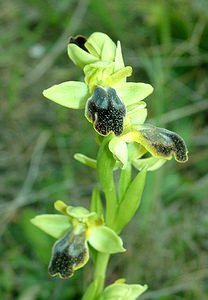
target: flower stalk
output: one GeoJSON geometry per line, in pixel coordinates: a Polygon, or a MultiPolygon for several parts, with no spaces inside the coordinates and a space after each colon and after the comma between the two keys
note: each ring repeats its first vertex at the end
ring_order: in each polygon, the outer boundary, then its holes
{"type": "Polygon", "coordinates": [[[99,145],[98,155],[95,159],[79,153],[73,157],[86,166],[97,170],[98,184],[93,190],[91,200],[90,211],[84,207],[73,207],[59,200],[55,202],[55,209],[62,214],[46,215],[40,215],[31,220],[33,224],[58,240],[53,245],[51,260],[49,266],[49,275],[64,278],[69,278],[79,269],[85,266],[91,256],[93,256],[94,274],[90,285],[83,295],[82,300],[106,300],[110,299],[135,300],[146,290],[147,286],[138,284],[126,284],[124,280],[119,279],[111,285],[105,287],[106,272],[110,256],[115,253],[124,252],[123,242],[119,235],[123,229],[131,220],[139,208],[145,183],[147,172],[156,170],[173,157],[180,163],[186,162],[188,158],[186,145],[182,138],[177,134],[166,129],[156,127],[145,122],[147,115],[146,104],[143,100],[154,91],[152,86],[145,83],[127,82],[127,77],[132,75],[132,68],[124,64],[120,42],[115,43],[104,33],[95,32],[87,40],[84,36],[71,37],[68,47],[68,55],[75,65],[82,68],[85,76],[85,82],[69,81],[55,85],[45,90],[43,94],[46,98],[66,107],[74,109],[82,109],[86,118],[92,125],[96,134],[99,145]]]}

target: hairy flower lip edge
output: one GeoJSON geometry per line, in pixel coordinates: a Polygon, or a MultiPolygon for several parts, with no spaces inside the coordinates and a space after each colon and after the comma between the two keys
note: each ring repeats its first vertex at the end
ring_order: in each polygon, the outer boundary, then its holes
{"type": "Polygon", "coordinates": [[[69,230],[63,237],[55,242],[52,249],[51,257],[48,268],[49,275],[53,277],[57,276],[63,279],[66,279],[72,277],[75,271],[81,268],[88,262],[89,258],[89,249],[86,241],[84,235],[83,237],[83,232],[73,235],[73,229],[69,230]],[[80,236],[82,237],[80,244],[80,236]],[[76,248],[76,243],[78,244],[76,248]],[[82,248],[79,247],[82,245],[82,248]]]}
{"type": "Polygon", "coordinates": [[[74,207],[66,205],[63,201],[57,200],[54,205],[57,210],[63,214],[59,215],[44,215],[36,216],[32,222],[35,225],[47,233],[58,239],[54,244],[49,265],[49,274],[53,277],[58,276],[61,278],[66,278],[71,277],[76,270],[84,266],[89,259],[89,252],[88,243],[98,251],[110,254],[116,253],[124,251],[122,240],[113,230],[105,226],[103,217],[94,212],[90,212],[86,209],[82,207],[74,207]],[[42,216],[48,219],[48,216],[56,227],[56,218],[63,220],[64,224],[64,230],[60,231],[60,235],[54,235],[50,233],[52,229],[50,223],[50,232],[47,228],[47,221],[44,227],[40,226],[38,221],[42,216]],[[80,245],[80,236],[82,239],[82,247],[78,246],[83,251],[78,253],[82,257],[76,258],[77,240],[80,245]],[[68,222],[70,218],[70,225],[68,222]]]}
{"type": "MultiPolygon", "coordinates": [[[[173,153],[173,154],[176,159],[175,154],[175,153],[173,153]]],[[[117,46],[118,44],[120,42],[117,42],[117,46]]],[[[186,154],[186,156],[188,152],[187,150],[186,154]]],[[[116,48],[117,50],[117,47],[116,48]]],[[[111,132],[111,131],[110,130],[110,132],[111,132]]],[[[176,135],[177,135],[177,134],[176,133],[176,135]]],[[[170,159],[171,159],[171,158],[170,157],[170,159]]],[[[188,159],[188,158],[187,157],[187,159],[188,159]]]]}
{"type": "Polygon", "coordinates": [[[128,143],[135,142],[140,144],[153,156],[159,159],[171,160],[173,156],[177,162],[181,163],[185,163],[188,159],[188,151],[185,143],[182,137],[174,132],[168,130],[163,128],[156,127],[150,124],[146,123],[141,125],[137,125],[128,132],[124,133],[121,137],[124,141],[128,143]],[[152,136],[158,137],[159,134],[160,138],[164,138],[164,143],[156,139],[151,141],[152,136]],[[144,133],[145,129],[150,131],[150,135],[144,133]],[[152,131],[157,131],[157,134],[152,133],[152,131]],[[167,139],[165,142],[165,138],[167,139]]]}
{"type": "Polygon", "coordinates": [[[88,120],[92,123],[95,130],[100,134],[104,136],[109,135],[112,131],[116,135],[122,134],[124,125],[124,118],[126,114],[126,109],[124,104],[118,96],[116,91],[113,87],[108,87],[96,86],[93,94],[88,100],[86,104],[85,111],[85,115],[88,120]]]}
{"type": "Polygon", "coordinates": [[[75,232],[76,228],[72,228],[61,238],[54,243],[52,250],[51,258],[49,264],[48,268],[49,274],[53,277],[58,276],[64,279],[71,277],[75,271],[81,268],[88,262],[89,258],[89,250],[88,243],[95,249],[100,252],[105,253],[112,254],[127,251],[123,247],[123,243],[121,238],[111,229],[103,225],[99,225],[101,226],[94,227],[89,230],[86,228],[81,231],[75,232]],[[80,245],[80,235],[82,239],[80,245]],[[106,240],[106,235],[108,237],[106,240]],[[80,247],[82,243],[82,247],[80,247]],[[75,244],[78,243],[78,245],[75,244]]]}

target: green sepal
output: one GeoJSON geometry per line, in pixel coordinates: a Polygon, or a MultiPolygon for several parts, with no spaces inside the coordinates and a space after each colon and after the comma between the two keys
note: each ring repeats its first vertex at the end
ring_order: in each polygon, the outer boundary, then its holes
{"type": "Polygon", "coordinates": [[[139,206],[142,195],[145,182],[146,175],[146,171],[142,170],[144,171],[139,172],[134,179],[130,184],[122,200],[121,201],[116,214],[116,217],[114,221],[113,228],[117,233],[120,233],[124,226],[128,224],[129,222],[133,217],[137,210],[139,206]],[[128,204],[131,203],[131,205],[128,204]]]}
{"type": "Polygon", "coordinates": [[[93,63],[99,60],[98,59],[98,58],[89,53],[78,46],[76,44],[70,43],[68,46],[68,54],[69,58],[73,61],[74,64],[82,68],[86,65],[89,64],[93,63]]]}
{"type": "Polygon", "coordinates": [[[115,155],[116,159],[120,161],[123,165],[123,168],[125,168],[128,161],[128,150],[127,145],[123,140],[118,137],[113,137],[109,143],[109,150],[115,155]]]}
{"type": "Polygon", "coordinates": [[[116,88],[118,95],[122,100],[126,106],[127,106],[138,103],[138,102],[142,100],[148,96],[153,92],[153,88],[150,84],[140,83],[130,82],[126,82],[128,83],[123,83],[116,86],[116,88]]]}
{"type": "Polygon", "coordinates": [[[96,169],[97,162],[96,160],[89,157],[81,153],[76,153],[74,156],[75,159],[81,163],[85,165],[94,169],[96,169]]]}
{"type": "Polygon", "coordinates": [[[99,215],[97,216],[102,216],[104,212],[103,209],[102,201],[101,200],[99,191],[98,187],[95,187],[93,190],[92,194],[91,203],[91,209],[90,207],[91,212],[95,212],[99,215]]]}
{"type": "Polygon", "coordinates": [[[125,250],[123,247],[123,243],[121,238],[111,229],[109,227],[103,226],[96,226],[91,229],[91,233],[89,238],[89,242],[91,246],[100,252],[111,254],[120,252],[124,252],[125,250]]]}
{"type": "Polygon", "coordinates": [[[90,35],[85,44],[85,46],[92,55],[100,60],[104,61],[113,62],[115,57],[116,50],[116,46],[114,42],[111,40],[109,36],[103,33],[99,32],[94,32],[94,33],[90,35]]]}
{"type": "Polygon", "coordinates": [[[53,86],[43,91],[43,95],[50,100],[51,100],[65,107],[75,109],[83,109],[89,97],[88,87],[85,83],[76,81],[67,81],[69,82],[64,82],[53,86]]]}
{"type": "Polygon", "coordinates": [[[118,300],[116,299],[123,300],[127,300],[125,299],[131,300],[135,300],[147,289],[147,285],[141,286],[143,285],[135,284],[123,284],[115,283],[111,285],[107,287],[106,287],[102,294],[99,298],[99,300],[118,300]]]}
{"type": "Polygon", "coordinates": [[[42,214],[44,215],[39,215],[31,219],[32,225],[33,224],[40,229],[51,236],[57,239],[58,239],[64,235],[70,228],[71,226],[70,219],[66,216],[55,214],[42,214]]]}
{"type": "Polygon", "coordinates": [[[160,168],[167,160],[163,159],[161,159],[154,157],[150,157],[148,158],[140,159],[136,159],[132,160],[132,163],[135,168],[140,171],[144,169],[148,171],[154,171],[160,168]]]}

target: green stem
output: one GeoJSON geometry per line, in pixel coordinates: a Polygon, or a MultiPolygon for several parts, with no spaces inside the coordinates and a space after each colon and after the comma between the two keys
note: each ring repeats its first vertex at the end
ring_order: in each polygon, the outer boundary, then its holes
{"type": "Polygon", "coordinates": [[[100,296],[103,291],[105,282],[107,265],[108,265],[108,262],[110,255],[105,253],[97,252],[96,254],[96,258],[94,264],[95,269],[94,270],[94,275],[93,280],[86,290],[82,298],[82,300],[98,300],[100,296]]]}
{"type": "Polygon", "coordinates": [[[108,263],[110,256],[109,254],[99,252],[97,255],[95,266],[94,276],[94,280],[97,280],[99,283],[96,293],[96,297],[97,296],[103,291],[104,287],[105,279],[106,275],[106,271],[108,263]]]}
{"type": "Polygon", "coordinates": [[[117,204],[118,206],[116,191],[113,174],[113,170],[115,165],[115,160],[112,155],[108,147],[108,145],[110,137],[106,137],[103,141],[99,150],[97,158],[97,168],[98,176],[102,186],[103,191],[105,195],[106,203],[106,214],[105,218],[107,226],[111,227],[113,221],[117,210],[117,204]]]}
{"type": "MultiPolygon", "coordinates": [[[[117,210],[117,200],[116,195],[115,188],[111,188],[113,189],[105,190],[104,191],[106,202],[106,225],[110,227],[111,229],[115,216],[115,214],[117,210]]],[[[109,181],[112,182],[113,187],[114,185],[114,180],[113,178],[109,178],[109,181]]]]}

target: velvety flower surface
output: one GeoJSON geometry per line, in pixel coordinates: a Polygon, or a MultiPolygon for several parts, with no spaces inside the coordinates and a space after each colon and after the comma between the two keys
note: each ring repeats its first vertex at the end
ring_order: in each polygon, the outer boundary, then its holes
{"type": "MultiPolygon", "coordinates": [[[[123,169],[129,162],[139,170],[145,169],[151,171],[161,167],[165,162],[173,157],[179,162],[186,162],[188,158],[188,152],[183,139],[176,133],[144,123],[147,117],[147,113],[146,104],[143,100],[152,93],[153,89],[151,85],[145,83],[127,82],[127,78],[132,74],[132,67],[124,65],[120,42],[114,43],[106,34],[99,32],[95,32],[87,39],[81,36],[71,37],[68,47],[68,54],[70,58],[75,64],[83,69],[85,82],[68,81],[51,87],[43,92],[45,97],[66,107],[76,109],[85,109],[85,117],[92,123],[94,128],[98,134],[105,136],[113,133],[114,135],[109,143],[109,149],[123,169]]],[[[77,155],[76,158],[89,165],[95,167],[95,163],[92,159],[77,155]]]]}
{"type": "Polygon", "coordinates": [[[111,229],[104,224],[103,218],[94,212],[90,212],[83,207],[75,207],[67,205],[63,202],[59,200],[55,202],[55,208],[64,215],[41,215],[37,216],[31,220],[33,224],[48,234],[58,239],[53,246],[51,258],[48,269],[51,276],[58,276],[65,279],[72,276],[74,272],[85,265],[89,259],[89,244],[96,250],[100,252],[111,254],[125,251],[121,238],[111,229]]]}
{"type": "Polygon", "coordinates": [[[85,265],[89,258],[89,253],[86,241],[85,234],[84,230],[79,233],[74,233],[72,229],[66,233],[64,237],[63,237],[55,243],[52,250],[52,254],[51,259],[48,270],[51,276],[58,276],[62,278],[67,278],[72,276],[75,270],[80,268],[85,265]]]}
{"type": "Polygon", "coordinates": [[[123,131],[123,127],[124,119],[126,112],[124,105],[118,96],[115,89],[109,87],[107,88],[98,87],[96,87],[92,96],[88,101],[86,108],[86,116],[94,125],[95,130],[102,135],[107,135],[111,132],[114,132],[115,135],[120,135],[123,131]]]}

